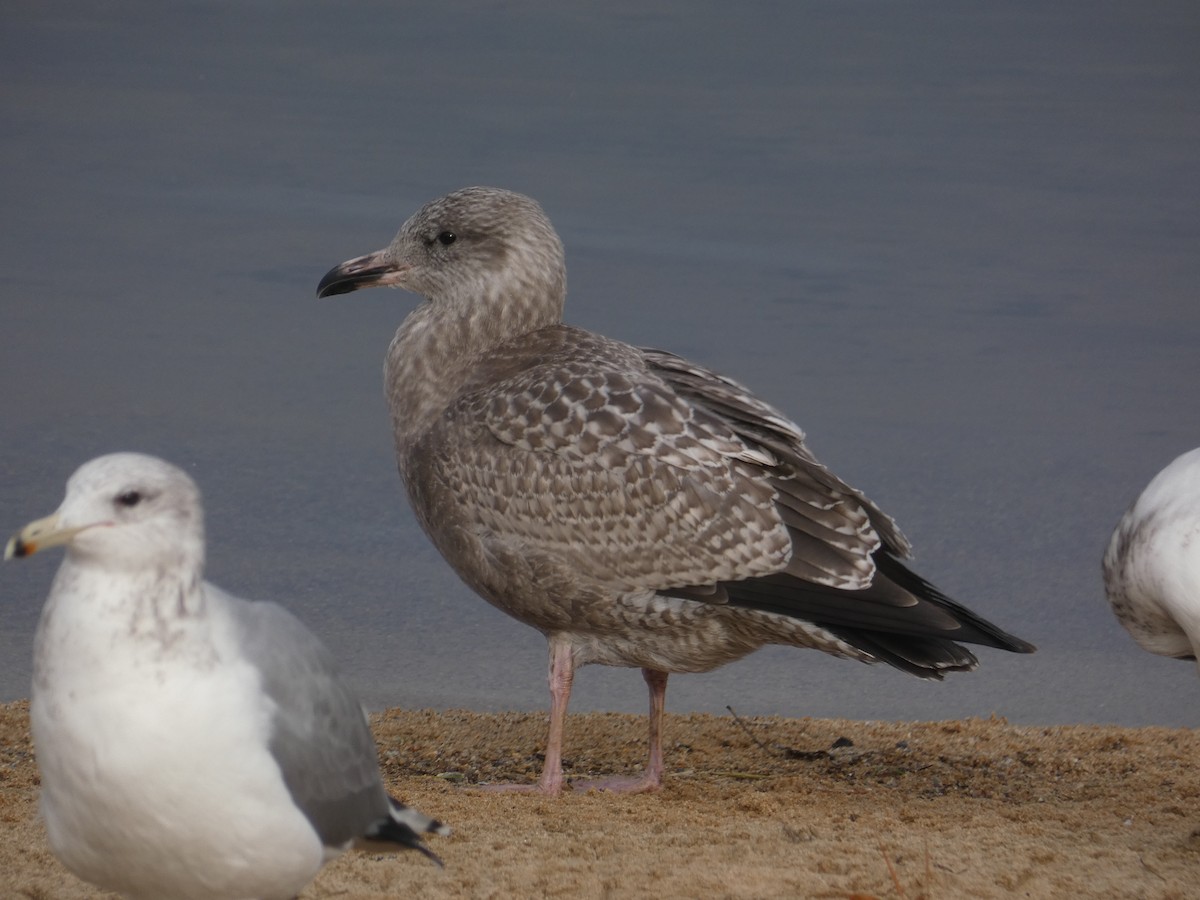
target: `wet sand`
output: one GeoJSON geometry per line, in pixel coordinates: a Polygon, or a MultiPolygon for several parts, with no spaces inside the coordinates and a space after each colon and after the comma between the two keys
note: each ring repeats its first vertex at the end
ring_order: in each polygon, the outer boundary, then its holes
{"type": "MultiPolygon", "coordinates": [[[[453,836],[430,840],[447,865],[441,871],[414,852],[391,857],[351,853],[327,866],[301,898],[502,898],[506,897],[723,898],[1195,897],[1200,890],[1200,735],[1188,729],[1011,726],[1001,720],[894,723],[693,715],[667,717],[667,787],[656,795],[568,794],[558,799],[472,791],[471,783],[534,780],[546,726],[542,715],[393,710],[372,719],[391,792],[453,826],[453,836]]],[[[67,874],[50,853],[36,811],[37,777],[29,735],[27,703],[0,705],[0,861],[4,896],[43,900],[105,896],[67,874]]],[[[637,771],[645,750],[644,718],[615,714],[571,716],[567,734],[567,775],[580,777],[637,771]]]]}

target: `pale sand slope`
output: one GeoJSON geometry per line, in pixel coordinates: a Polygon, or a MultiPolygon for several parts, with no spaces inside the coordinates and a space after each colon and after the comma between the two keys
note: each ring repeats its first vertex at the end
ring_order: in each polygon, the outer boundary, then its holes
{"type": "MultiPolygon", "coordinates": [[[[533,780],[544,735],[543,715],[392,711],[372,718],[391,791],[454,827],[454,835],[430,840],[447,864],[442,872],[415,853],[392,856],[347,855],[326,868],[302,898],[594,898],[1111,897],[1200,898],[1200,736],[1188,730],[1075,727],[1033,728],[979,720],[910,724],[671,715],[667,723],[668,783],[660,795],[568,795],[558,799],[473,792],[439,774],[454,773],[466,780],[533,780]]],[[[27,703],[0,705],[0,896],[45,899],[101,896],[65,872],[49,852],[36,811],[36,774],[28,732],[27,703]]],[[[570,717],[567,737],[568,775],[633,772],[645,750],[644,719],[635,716],[593,714],[570,717]]]]}

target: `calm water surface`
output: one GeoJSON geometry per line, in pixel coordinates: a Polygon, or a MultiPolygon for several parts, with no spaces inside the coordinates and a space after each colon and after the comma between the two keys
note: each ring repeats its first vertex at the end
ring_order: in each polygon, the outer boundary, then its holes
{"type": "MultiPolygon", "coordinates": [[[[1018,722],[1200,725],[1200,682],[1193,667],[1140,652],[1107,611],[1098,560],[1118,516],[1158,468],[1200,442],[1200,58],[1195,4],[726,3],[612,3],[586,14],[543,1],[484,5],[450,1],[406,11],[391,3],[8,4],[0,17],[0,188],[6,232],[0,244],[1,528],[6,532],[57,507],[66,477],[85,459],[121,448],[157,453],[189,469],[207,495],[211,579],[242,595],[283,600],[329,642],[370,705],[542,709],[545,641],[473,597],[428,545],[408,511],[394,467],[379,377],[384,349],[414,298],[384,290],[316,302],[316,280],[332,264],[383,245],[420,202],[476,182],[519,189],[542,200],[569,248],[569,321],[641,344],[668,347],[747,382],[805,426],[817,455],[896,516],[918,549],[917,568],[967,604],[1041,647],[1033,658],[982,650],[980,671],[937,684],[816,654],[775,647],[710,675],[674,678],[669,709],[898,719],[1001,715],[1018,722]]],[[[27,696],[32,632],[59,554],[0,568],[0,699],[27,696]]],[[[645,690],[636,672],[591,668],[578,679],[574,709],[642,710],[645,690]]]]}

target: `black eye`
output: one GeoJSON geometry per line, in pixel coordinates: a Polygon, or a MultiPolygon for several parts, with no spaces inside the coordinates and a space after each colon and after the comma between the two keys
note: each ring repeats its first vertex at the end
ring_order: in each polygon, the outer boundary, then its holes
{"type": "Polygon", "coordinates": [[[135,490],[122,492],[116,499],[118,504],[127,507],[133,507],[139,504],[143,498],[141,493],[135,490]]]}
{"type": "Polygon", "coordinates": [[[456,241],[457,237],[455,233],[451,231],[443,231],[437,235],[437,240],[444,246],[448,246],[452,244],[456,241]]]}

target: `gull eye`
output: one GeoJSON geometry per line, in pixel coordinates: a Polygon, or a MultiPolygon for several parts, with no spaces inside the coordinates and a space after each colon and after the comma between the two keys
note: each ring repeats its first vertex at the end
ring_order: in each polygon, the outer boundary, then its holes
{"type": "Polygon", "coordinates": [[[130,490],[119,494],[116,498],[117,503],[122,506],[129,507],[137,506],[143,498],[142,494],[135,490],[130,490]]]}
{"type": "Polygon", "coordinates": [[[452,244],[456,241],[457,237],[455,233],[451,231],[442,231],[437,236],[436,240],[444,246],[448,246],[452,244]]]}

